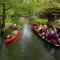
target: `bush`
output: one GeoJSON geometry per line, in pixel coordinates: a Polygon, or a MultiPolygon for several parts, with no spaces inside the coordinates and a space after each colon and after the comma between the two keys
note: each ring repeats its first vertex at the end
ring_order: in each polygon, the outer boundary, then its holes
{"type": "Polygon", "coordinates": [[[4,30],[4,32],[5,36],[10,35],[12,31],[12,30],[8,28],[4,30]]]}
{"type": "Polygon", "coordinates": [[[60,19],[56,20],[55,19],[54,24],[60,24],[60,19]]]}

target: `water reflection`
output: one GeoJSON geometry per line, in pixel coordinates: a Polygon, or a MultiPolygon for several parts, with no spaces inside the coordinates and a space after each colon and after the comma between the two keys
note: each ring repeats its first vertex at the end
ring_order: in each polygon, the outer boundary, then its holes
{"type": "Polygon", "coordinates": [[[22,50],[23,48],[22,52],[23,51],[27,43],[29,42],[32,34],[30,30],[30,26],[26,24],[22,27],[21,41],[20,43],[22,46],[22,50]]]}
{"type": "Polygon", "coordinates": [[[23,32],[22,34],[24,39],[24,36],[26,38],[31,37],[31,34],[30,27],[31,26],[25,25],[23,27],[22,33],[23,32]]]}

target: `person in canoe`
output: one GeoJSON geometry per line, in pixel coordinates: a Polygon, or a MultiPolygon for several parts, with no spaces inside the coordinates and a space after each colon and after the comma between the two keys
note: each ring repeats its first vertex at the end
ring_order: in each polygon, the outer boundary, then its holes
{"type": "Polygon", "coordinates": [[[13,29],[17,29],[17,24],[14,24],[12,25],[13,29]]]}
{"type": "Polygon", "coordinates": [[[42,31],[43,27],[40,23],[40,25],[38,25],[37,30],[40,36],[42,36],[42,31]]]}
{"type": "Polygon", "coordinates": [[[46,39],[50,39],[50,38],[55,36],[55,32],[51,27],[49,30],[48,29],[45,37],[46,39]]]}
{"type": "Polygon", "coordinates": [[[17,29],[18,28],[14,29],[12,33],[9,35],[7,35],[7,38],[11,37],[12,35],[17,33],[17,29]]]}
{"type": "Polygon", "coordinates": [[[45,33],[46,33],[48,29],[48,25],[47,27],[46,22],[43,27],[45,33]]]}
{"type": "Polygon", "coordinates": [[[15,30],[11,33],[14,34],[18,33],[17,32],[17,30],[15,30]]]}
{"type": "Polygon", "coordinates": [[[13,29],[17,29],[18,27],[16,23],[12,23],[14,24],[10,25],[10,28],[13,29]]]}
{"type": "Polygon", "coordinates": [[[42,33],[42,28],[43,28],[42,24],[40,24],[36,27],[38,28],[38,32],[41,33],[42,33]]]}
{"type": "Polygon", "coordinates": [[[51,43],[55,44],[58,43],[55,31],[53,30],[55,29],[50,29],[49,31],[51,32],[46,36],[46,40],[47,38],[51,43]]]}
{"type": "Polygon", "coordinates": [[[38,24],[34,24],[33,26],[35,30],[36,29],[37,31],[38,25],[38,24]]]}
{"type": "Polygon", "coordinates": [[[47,32],[48,34],[48,25],[47,27],[46,22],[43,26],[42,31],[42,35],[44,39],[45,36],[47,32]]]}

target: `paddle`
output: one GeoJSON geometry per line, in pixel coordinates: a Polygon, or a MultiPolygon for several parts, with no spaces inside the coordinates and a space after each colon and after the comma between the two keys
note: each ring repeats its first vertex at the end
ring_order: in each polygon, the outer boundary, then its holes
{"type": "Polygon", "coordinates": [[[59,40],[58,39],[56,27],[54,25],[52,21],[52,25],[56,34],[57,40],[58,44],[59,42],[59,40]]]}

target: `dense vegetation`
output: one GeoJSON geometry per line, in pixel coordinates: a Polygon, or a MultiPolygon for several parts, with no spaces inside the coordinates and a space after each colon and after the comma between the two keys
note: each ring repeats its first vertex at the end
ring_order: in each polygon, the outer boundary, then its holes
{"type": "MultiPolygon", "coordinates": [[[[12,23],[17,23],[17,24],[20,24],[21,21],[20,21],[20,17],[23,16],[29,18],[29,20],[33,21],[33,20],[36,20],[34,22],[38,22],[40,20],[40,23],[42,19],[40,19],[40,15],[42,15],[44,13],[46,14],[46,13],[58,13],[59,14],[60,13],[60,0],[0,0],[0,15],[2,15],[3,16],[4,15],[3,13],[3,7],[5,9],[5,21],[3,19],[2,20],[0,19],[0,23],[5,23],[5,27],[10,25],[10,24],[12,24],[12,23]],[[4,3],[4,7],[2,3],[4,3]],[[57,9],[58,8],[58,9],[57,9]],[[20,21],[20,22],[19,21],[20,21]]],[[[43,19],[43,20],[46,20],[46,19],[43,19]]],[[[22,23],[24,23],[22,22],[22,23]]],[[[47,22],[47,21],[46,21],[47,22]]],[[[42,23],[43,23],[43,22],[42,23]]]]}

